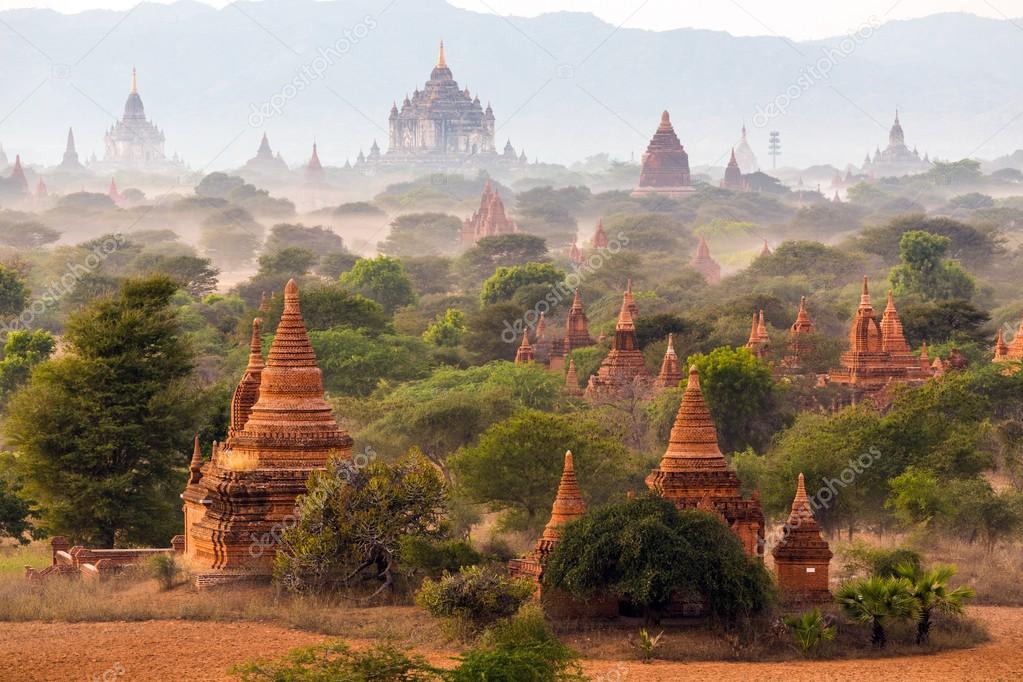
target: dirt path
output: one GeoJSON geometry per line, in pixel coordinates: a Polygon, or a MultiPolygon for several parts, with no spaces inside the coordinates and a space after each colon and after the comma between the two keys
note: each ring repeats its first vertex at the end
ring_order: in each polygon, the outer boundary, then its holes
{"type": "MultiPolygon", "coordinates": [[[[218,681],[234,679],[225,672],[231,665],[258,657],[273,657],[290,649],[324,640],[323,636],[262,623],[187,621],[149,621],[94,623],[0,623],[0,680],[25,681],[74,680],[117,682],[133,680],[218,681]]],[[[587,661],[585,671],[599,682],[664,682],[701,677],[715,680],[783,680],[787,682],[802,680],[986,680],[990,682],[1017,679],[1023,674],[1023,608],[973,607],[971,613],[989,626],[993,641],[974,649],[895,659],[770,663],[654,663],[646,666],[633,661],[587,661]]],[[[450,652],[427,652],[432,664],[442,664],[450,652]]]]}

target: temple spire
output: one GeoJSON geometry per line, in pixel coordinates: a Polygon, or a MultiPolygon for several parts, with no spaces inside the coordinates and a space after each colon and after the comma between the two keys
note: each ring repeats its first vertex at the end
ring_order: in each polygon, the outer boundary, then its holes
{"type": "Polygon", "coordinates": [[[189,468],[190,476],[189,481],[189,485],[195,485],[200,481],[201,477],[202,455],[200,445],[199,436],[195,434],[194,441],[194,446],[189,468]]]}
{"type": "Polygon", "coordinates": [[[670,437],[668,446],[659,467],[663,471],[692,469],[705,470],[723,470],[727,468],[726,462],[719,448],[715,426],[705,402],[700,384],[698,369],[694,363],[689,369],[688,380],[670,437]]]}
{"type": "Polygon", "coordinates": [[[439,44],[439,49],[437,62],[436,67],[439,68],[447,68],[445,56],[444,44],[442,39],[439,44]]]}
{"type": "Polygon", "coordinates": [[[678,357],[674,348],[673,341],[673,334],[669,334],[665,353],[659,373],[654,383],[655,387],[659,389],[675,388],[682,382],[683,376],[678,357]]]}
{"type": "Polygon", "coordinates": [[[130,94],[138,94],[137,77],[137,73],[135,67],[132,67],[132,73],[130,94]]]}
{"type": "Polygon", "coordinates": [[[584,515],[586,511],[586,507],[580,492],[575,472],[572,452],[570,450],[565,453],[562,477],[552,507],[551,518],[544,530],[543,539],[548,540],[558,540],[561,534],[560,529],[563,525],[584,515]]]}

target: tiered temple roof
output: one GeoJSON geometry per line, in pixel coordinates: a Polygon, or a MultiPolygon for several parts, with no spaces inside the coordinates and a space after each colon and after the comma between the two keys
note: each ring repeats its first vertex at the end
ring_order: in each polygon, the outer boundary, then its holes
{"type": "Polygon", "coordinates": [[[662,390],[679,386],[683,378],[683,374],[681,369],[679,360],[673,345],[673,334],[669,334],[668,341],[665,353],[659,373],[654,382],[655,389],[662,390]]]}
{"type": "Polygon", "coordinates": [[[802,602],[828,602],[831,597],[828,586],[830,560],[833,555],[826,541],[822,538],[819,526],[814,516],[805,487],[804,476],[800,472],[796,492],[789,516],[783,528],[783,536],[772,552],[779,584],[787,600],[802,602]]]}
{"type": "MultiPolygon", "coordinates": [[[[284,307],[266,362],[261,371],[257,398],[243,424],[233,423],[227,441],[215,448],[212,461],[203,467],[200,483],[205,490],[205,498],[197,504],[186,499],[185,516],[188,554],[202,570],[197,580],[204,584],[251,578],[268,579],[276,547],[258,544],[295,513],[296,497],[306,492],[306,482],[311,471],[324,468],[330,457],[351,457],[351,438],[336,422],[324,397],[322,377],[301,316],[298,287],[292,279],[285,288],[284,307]]],[[[237,404],[232,404],[232,417],[243,418],[248,384],[236,391],[237,404]]],[[[249,365],[258,365],[254,340],[249,365]]],[[[251,375],[247,369],[242,381],[251,375]]]]}
{"type": "Polygon", "coordinates": [[[255,156],[247,161],[244,168],[245,170],[258,173],[267,173],[287,171],[289,169],[279,153],[275,155],[269,143],[267,134],[263,133],[261,140],[255,156]]]}
{"type": "Polygon", "coordinates": [[[706,240],[701,236],[695,255],[689,264],[692,268],[699,272],[709,284],[715,284],[721,281],[721,268],[719,263],[712,258],[706,240]]]}
{"type": "Polygon", "coordinates": [[[736,534],[748,556],[761,557],[763,552],[764,518],[757,494],[749,500],[741,498],[739,477],[728,465],[718,446],[716,429],[702,395],[698,371],[695,365],[689,369],[688,381],[664,455],[658,467],[652,470],[646,480],[647,486],[655,493],[671,501],[680,509],[712,509],[721,515],[736,534]]]}
{"type": "Polygon", "coordinates": [[[593,398],[618,392],[631,385],[637,380],[646,380],[649,376],[644,357],[637,340],[634,320],[630,311],[635,305],[631,298],[631,292],[627,291],[623,298],[611,348],[595,374],[591,376],[586,391],[586,398],[593,398]]]}
{"type": "Polygon", "coordinates": [[[690,170],[688,157],[673,128],[668,112],[664,111],[659,125],[642,158],[642,168],[638,185],[632,193],[634,197],[658,194],[674,197],[685,196],[695,191],[691,184],[690,170]]]}
{"type": "Polygon", "coordinates": [[[595,341],[590,335],[588,329],[588,320],[582,305],[578,288],[574,293],[573,302],[569,310],[566,327],[566,334],[564,338],[564,353],[569,353],[573,350],[594,345],[595,341]]]}
{"type": "Polygon", "coordinates": [[[487,179],[481,198],[480,207],[468,218],[464,221],[460,240],[464,244],[474,244],[485,237],[517,233],[518,229],[516,225],[506,214],[503,202],[498,191],[492,187],[491,183],[487,179]]]}
{"type": "Polygon", "coordinates": [[[18,154],[11,174],[8,179],[9,186],[13,188],[15,194],[25,195],[29,194],[28,182],[24,172],[20,158],[20,154],[18,154]]]}

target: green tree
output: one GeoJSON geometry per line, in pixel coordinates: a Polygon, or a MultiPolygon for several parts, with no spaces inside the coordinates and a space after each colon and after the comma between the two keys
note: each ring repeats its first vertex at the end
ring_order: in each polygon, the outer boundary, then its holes
{"type": "Polygon", "coordinates": [[[507,267],[545,260],[547,253],[546,241],[541,237],[525,234],[510,234],[483,238],[459,257],[455,263],[454,268],[466,289],[474,289],[485,279],[491,275],[497,267],[507,267]]]}
{"type": "Polygon", "coordinates": [[[218,283],[219,270],[213,266],[210,259],[197,257],[193,255],[183,254],[179,255],[161,255],[153,257],[144,257],[137,260],[136,268],[141,274],[150,275],[162,274],[168,276],[192,296],[199,297],[212,293],[216,290],[218,283]]]}
{"type": "Polygon", "coordinates": [[[11,268],[0,266],[0,317],[15,316],[22,312],[28,303],[29,290],[17,273],[11,268]]]}
{"type": "Polygon", "coordinates": [[[925,300],[972,299],[976,286],[971,276],[959,266],[945,257],[951,242],[950,238],[921,231],[910,231],[902,235],[899,244],[901,264],[892,269],[888,276],[897,295],[915,295],[925,300]]]}
{"type": "Polygon", "coordinates": [[[561,477],[565,452],[572,450],[585,498],[593,506],[613,495],[624,483],[627,452],[618,440],[602,433],[599,428],[576,417],[524,410],[488,428],[474,445],[465,448],[448,459],[461,491],[475,502],[487,504],[498,510],[509,510],[523,514],[527,525],[534,527],[546,521],[561,477]]]}
{"type": "Polygon", "coordinates": [[[311,331],[309,336],[323,374],[324,387],[329,391],[349,395],[366,396],[382,381],[394,381],[398,382],[421,378],[429,372],[431,362],[427,345],[419,338],[386,334],[372,336],[360,330],[347,328],[335,328],[322,331],[311,331]]]}
{"type": "Polygon", "coordinates": [[[342,274],[339,281],[343,287],[380,303],[388,314],[392,314],[396,308],[413,304],[418,300],[414,287],[400,260],[384,256],[379,256],[372,259],[361,259],[347,272],[342,274]]]}
{"type": "Polygon", "coordinates": [[[830,624],[818,608],[795,615],[784,616],[783,620],[785,624],[792,633],[798,647],[804,656],[814,656],[820,651],[824,643],[835,638],[835,628],[830,624]]]}
{"type": "Polygon", "coordinates": [[[407,537],[437,538],[442,536],[446,509],[445,485],[438,472],[421,453],[410,451],[394,464],[372,461],[365,465],[354,460],[333,459],[325,470],[315,471],[310,475],[307,494],[298,499],[298,521],[283,532],[281,551],[277,553],[274,566],[274,579],[288,590],[301,592],[353,587],[366,582],[379,583],[371,598],[392,587],[402,542],[407,537]]]}
{"type": "Polygon", "coordinates": [[[0,476],[0,538],[12,538],[20,544],[27,544],[33,539],[44,537],[44,533],[30,522],[30,517],[37,515],[40,511],[34,507],[34,503],[23,498],[20,494],[21,486],[0,476]]]}
{"type": "Polygon", "coordinates": [[[55,340],[51,334],[43,330],[30,331],[13,331],[9,333],[3,349],[2,361],[0,359],[0,407],[4,406],[13,392],[28,380],[32,368],[49,358],[55,349],[55,340]]]}
{"type": "Polygon", "coordinates": [[[969,301],[961,299],[932,301],[912,304],[900,308],[900,315],[906,339],[912,346],[917,346],[924,341],[931,345],[939,344],[950,340],[959,342],[970,341],[987,344],[989,335],[982,329],[990,320],[990,315],[969,301]]]}
{"type": "Polygon", "coordinates": [[[949,565],[940,565],[927,569],[911,564],[902,564],[897,567],[897,575],[911,583],[911,593],[917,604],[917,623],[916,644],[928,644],[932,620],[932,613],[936,612],[948,615],[959,615],[963,613],[965,600],[975,596],[975,592],[972,588],[965,586],[950,588],[949,581],[956,573],[956,567],[949,565]]]}
{"type": "Polygon", "coordinates": [[[904,578],[887,578],[874,577],[844,583],[835,594],[835,598],[847,616],[853,621],[871,627],[871,642],[875,647],[884,648],[887,642],[886,626],[889,621],[908,618],[917,618],[919,611],[919,606],[913,594],[913,585],[904,578]]]}
{"type": "Polygon", "coordinates": [[[397,217],[390,225],[390,231],[386,239],[378,243],[378,251],[385,255],[402,258],[414,256],[435,255],[451,255],[457,250],[462,221],[455,216],[443,213],[428,212],[405,214],[397,217]]]}
{"type": "Polygon", "coordinates": [[[305,287],[302,291],[301,308],[306,327],[310,331],[319,331],[343,327],[362,330],[369,333],[381,333],[389,328],[390,322],[381,305],[358,294],[351,294],[338,284],[316,285],[305,287]]]}
{"type": "Polygon", "coordinates": [[[140,543],[165,545],[180,521],[177,495],[195,423],[197,394],[188,380],[192,367],[192,354],[179,335],[177,317],[169,302],[178,287],[165,277],[125,281],[118,296],[98,299],[69,319],[64,339],[69,351],[66,356],[39,364],[27,384],[10,402],[5,428],[27,491],[43,508],[42,522],[45,530],[70,536],[73,541],[101,546],[140,543]]]}
{"type": "Polygon", "coordinates": [[[907,525],[927,525],[937,517],[943,517],[951,511],[952,503],[948,496],[948,488],[932,471],[911,467],[890,481],[892,494],[885,506],[892,509],[900,520],[907,525]]]}
{"type": "Polygon", "coordinates": [[[279,223],[272,227],[263,252],[270,255],[288,248],[300,248],[315,254],[317,258],[321,258],[325,255],[335,253],[347,253],[344,241],[339,235],[330,229],[319,226],[306,226],[301,224],[279,223]]]}
{"type": "Polygon", "coordinates": [[[304,248],[290,246],[274,251],[265,253],[259,257],[259,275],[277,275],[289,277],[300,277],[308,273],[316,263],[318,258],[316,253],[304,248]]]}
{"type": "Polygon", "coordinates": [[[736,536],[718,516],[695,510],[679,511],[671,502],[655,496],[644,496],[638,499],[607,505],[590,511],[582,518],[563,527],[561,539],[548,559],[544,573],[544,586],[564,589],[577,598],[586,599],[596,594],[609,594],[643,610],[649,618],[654,618],[675,599],[702,598],[712,615],[730,620],[760,612],[771,600],[771,578],[761,561],[746,556],[736,536]]]}
{"type": "Polygon", "coordinates": [[[0,222],[0,243],[17,249],[36,249],[56,241],[61,237],[61,232],[35,221],[27,221],[25,222],[0,222]]]}
{"type": "Polygon", "coordinates": [[[488,362],[492,360],[511,360],[515,357],[517,346],[521,340],[524,310],[519,304],[502,302],[471,312],[466,321],[467,330],[464,339],[464,346],[479,362],[488,362]]]}
{"type": "Polygon", "coordinates": [[[443,315],[438,314],[434,321],[423,334],[423,339],[428,343],[439,346],[457,347],[460,343],[466,327],[464,313],[456,309],[449,308],[443,315]]]}
{"type": "Polygon", "coordinates": [[[531,263],[519,266],[505,267],[498,267],[492,276],[483,283],[480,296],[481,302],[484,306],[512,299],[516,292],[521,288],[531,285],[541,285],[543,291],[547,291],[556,286],[564,280],[565,273],[549,263],[531,263]]]}

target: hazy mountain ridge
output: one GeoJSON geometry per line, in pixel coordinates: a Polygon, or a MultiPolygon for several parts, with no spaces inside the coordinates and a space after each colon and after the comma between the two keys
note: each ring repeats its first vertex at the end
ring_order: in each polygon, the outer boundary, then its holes
{"type": "Polygon", "coordinates": [[[668,108],[694,165],[720,165],[745,119],[754,149],[765,166],[767,129],[782,131],[783,164],[860,163],[865,152],[885,143],[894,108],[899,106],[908,144],[937,157],[1002,156],[1023,145],[1023,88],[1012,79],[1011,66],[1023,61],[1023,34],[1012,23],[954,13],[884,24],[850,54],[840,58],[828,79],[817,79],[793,101],[787,114],[766,121],[757,116],[842,38],[793,43],[774,37],[734,37],[719,31],[684,29],[660,32],[615,27],[587,14],[561,12],[528,19],[498,17],[454,8],[439,0],[404,3],[271,0],[216,9],[190,1],[167,5],[142,4],[130,12],[91,11],[67,16],[47,10],[17,10],[0,13],[0,18],[24,38],[1,25],[0,60],[10,65],[0,97],[0,140],[10,156],[20,152],[31,163],[58,163],[67,127],[74,126],[81,156],[102,155],[102,133],[122,108],[133,63],[139,70],[140,89],[150,117],[166,132],[168,155],[178,150],[193,167],[237,165],[253,154],[263,128],[291,165],[306,160],[315,137],[324,163],[340,165],[376,140],[386,149],[387,109],[429,78],[438,39],[446,38],[449,63],[457,80],[494,106],[501,146],[508,137],[532,158],[569,162],[604,150],[622,158],[641,153],[662,109],[668,108]],[[341,59],[258,128],[250,126],[250,111],[281,91],[316,55],[351,31],[373,24],[341,59]]]}

